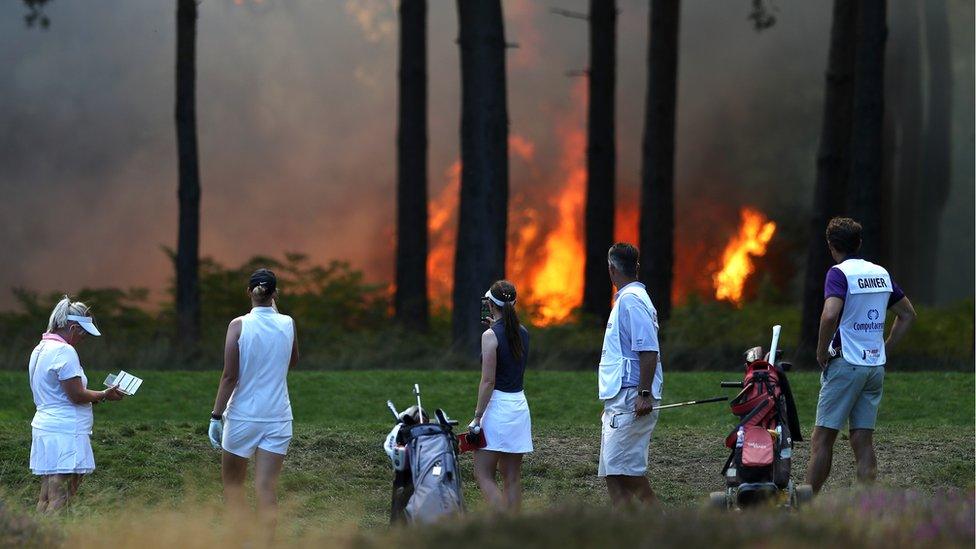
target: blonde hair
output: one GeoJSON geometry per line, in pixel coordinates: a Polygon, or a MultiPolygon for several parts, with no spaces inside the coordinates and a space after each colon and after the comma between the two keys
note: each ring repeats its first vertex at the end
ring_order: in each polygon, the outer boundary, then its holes
{"type": "Polygon", "coordinates": [[[253,298],[257,300],[262,301],[266,299],[268,295],[268,290],[264,284],[259,284],[249,291],[253,298]]]}
{"type": "Polygon", "coordinates": [[[90,308],[84,303],[79,301],[73,302],[68,295],[64,295],[62,299],[56,304],[50,316],[47,332],[51,333],[58,329],[66,327],[69,321],[67,315],[90,316],[90,308]]]}

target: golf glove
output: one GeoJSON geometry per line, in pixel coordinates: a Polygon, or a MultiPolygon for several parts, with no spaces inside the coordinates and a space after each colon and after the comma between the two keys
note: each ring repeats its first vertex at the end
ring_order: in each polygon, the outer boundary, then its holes
{"type": "Polygon", "coordinates": [[[210,425],[208,431],[208,435],[210,442],[214,449],[219,450],[222,448],[221,442],[222,438],[222,420],[214,419],[210,419],[210,425]]]}

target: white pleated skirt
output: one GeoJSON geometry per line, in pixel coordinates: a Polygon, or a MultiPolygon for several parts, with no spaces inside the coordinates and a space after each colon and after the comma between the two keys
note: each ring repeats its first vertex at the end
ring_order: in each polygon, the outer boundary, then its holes
{"type": "Polygon", "coordinates": [[[85,434],[71,434],[59,433],[34,429],[32,435],[32,442],[30,456],[30,469],[34,475],[71,474],[89,474],[95,470],[95,463],[89,435],[85,434]]]}
{"type": "Polygon", "coordinates": [[[510,393],[495,390],[483,415],[481,423],[487,444],[485,450],[509,453],[528,453],[533,451],[531,428],[531,416],[524,392],[510,393]]]}

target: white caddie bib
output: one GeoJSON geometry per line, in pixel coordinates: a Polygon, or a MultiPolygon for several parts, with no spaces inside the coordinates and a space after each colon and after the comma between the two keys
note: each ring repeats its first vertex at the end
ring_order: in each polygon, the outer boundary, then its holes
{"type": "Polygon", "coordinates": [[[847,280],[847,293],[838,329],[840,333],[841,349],[844,360],[853,365],[876,366],[886,364],[884,340],[884,329],[889,297],[893,291],[890,275],[883,267],[861,259],[849,259],[837,265],[847,280]]]}
{"type": "MultiPolygon", "coordinates": [[[[607,323],[598,372],[598,383],[599,399],[604,400],[611,399],[619,393],[622,385],[625,360],[622,351],[618,321],[619,313],[619,301],[625,295],[629,294],[634,295],[644,303],[653,316],[655,309],[645,289],[638,285],[633,285],[623,289],[613,306],[607,323]]],[[[652,394],[654,398],[660,398],[663,381],[663,376],[659,354],[652,386],[652,394]]]]}

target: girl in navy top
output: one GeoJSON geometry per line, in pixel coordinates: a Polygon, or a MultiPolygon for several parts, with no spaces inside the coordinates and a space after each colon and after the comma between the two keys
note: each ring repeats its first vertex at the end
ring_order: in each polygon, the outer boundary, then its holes
{"type": "Polygon", "coordinates": [[[516,289],[510,281],[501,280],[494,283],[484,297],[490,314],[489,327],[482,335],[481,345],[482,377],[479,385],[477,405],[471,427],[481,426],[487,445],[474,453],[474,471],[475,477],[488,503],[497,510],[517,511],[521,504],[521,466],[523,454],[533,451],[531,435],[531,417],[523,389],[523,377],[527,362],[529,347],[528,331],[521,324],[515,311],[516,289]],[[505,494],[496,485],[496,473],[501,470],[505,494]]]}

